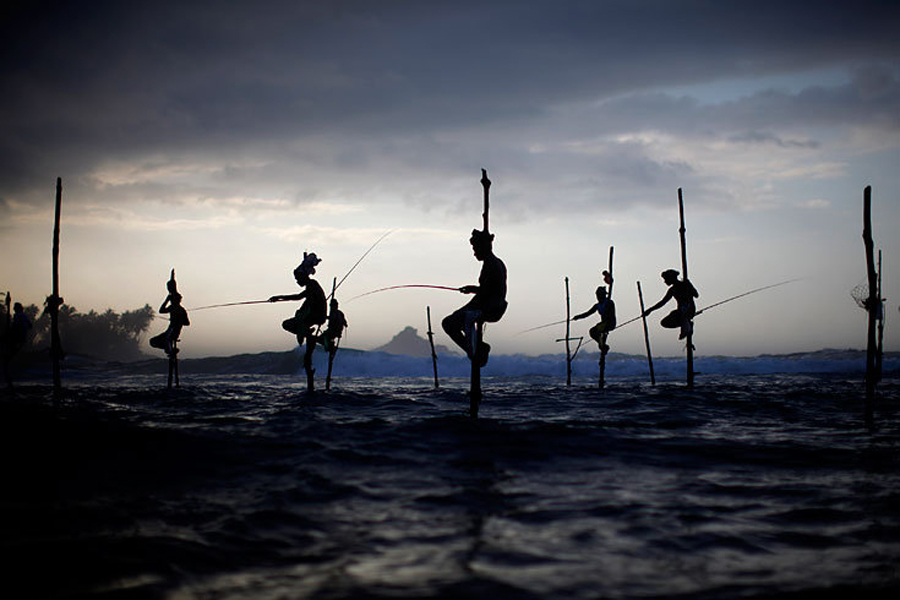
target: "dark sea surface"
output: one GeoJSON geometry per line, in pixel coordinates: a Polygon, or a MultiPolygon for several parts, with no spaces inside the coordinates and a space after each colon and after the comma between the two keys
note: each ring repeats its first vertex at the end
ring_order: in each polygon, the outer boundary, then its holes
{"type": "Polygon", "coordinates": [[[486,377],[480,419],[467,417],[466,378],[446,379],[436,391],[430,378],[343,378],[330,393],[306,394],[303,377],[278,375],[182,375],[181,389],[165,391],[165,375],[86,374],[67,380],[64,398],[55,405],[46,383],[26,383],[1,397],[4,487],[0,496],[5,598],[317,598],[771,598],[900,597],[900,372],[887,373],[867,418],[860,373],[718,374],[700,377],[693,391],[675,380],[652,385],[628,376],[611,380],[602,392],[589,377],[573,382],[542,376],[486,377]]]}

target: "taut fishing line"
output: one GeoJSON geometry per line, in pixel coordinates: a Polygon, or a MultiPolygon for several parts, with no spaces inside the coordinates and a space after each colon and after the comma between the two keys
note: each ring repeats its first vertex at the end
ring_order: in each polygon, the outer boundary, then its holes
{"type": "MultiPolygon", "coordinates": [[[[396,230],[389,230],[376,240],[356,262],[335,286],[328,298],[331,299],[336,291],[340,286],[375,247],[389,235],[396,230]]],[[[225,307],[245,305],[269,303],[268,299],[264,300],[255,300],[235,302],[226,303],[211,305],[194,308],[187,310],[194,311],[225,307]]]]}
{"type": "MultiPolygon", "coordinates": [[[[750,290],[704,307],[696,311],[695,316],[702,314],[705,311],[743,297],[759,292],[795,282],[799,281],[803,278],[796,278],[750,290]]],[[[565,323],[565,320],[555,322],[546,324],[519,332],[516,335],[522,334],[557,325],[565,323]]],[[[615,330],[622,328],[624,326],[636,321],[642,317],[642,314],[617,325],[615,330]]]]}
{"type": "Polygon", "coordinates": [[[400,285],[390,286],[370,291],[351,298],[348,302],[359,298],[378,293],[391,290],[409,288],[421,288],[447,290],[459,292],[460,288],[447,286],[423,284],[408,284],[404,285],[400,285]]]}

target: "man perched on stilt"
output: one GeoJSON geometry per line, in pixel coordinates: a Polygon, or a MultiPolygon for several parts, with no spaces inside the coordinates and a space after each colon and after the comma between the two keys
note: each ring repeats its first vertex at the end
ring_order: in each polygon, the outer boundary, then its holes
{"type": "Polygon", "coordinates": [[[175,355],[178,351],[176,345],[183,327],[190,325],[187,311],[182,305],[182,296],[177,290],[177,285],[173,268],[167,287],[168,294],[158,312],[171,315],[168,328],[162,333],[151,338],[149,342],[152,347],[164,350],[170,357],[175,355]]]}
{"type": "Polygon", "coordinates": [[[282,328],[295,335],[299,345],[306,344],[304,359],[304,367],[307,375],[309,391],[313,391],[314,387],[313,381],[314,371],[312,364],[312,358],[316,343],[315,329],[325,323],[327,310],[326,296],[320,284],[310,277],[315,273],[315,268],[321,260],[313,253],[304,253],[304,257],[302,262],[293,272],[297,284],[306,289],[297,294],[270,296],[269,302],[305,300],[293,317],[282,322],[282,328]]]}
{"type": "Polygon", "coordinates": [[[597,299],[597,303],[586,311],[573,317],[573,320],[578,320],[586,318],[596,312],[600,315],[601,321],[597,324],[589,329],[589,336],[598,343],[601,352],[605,354],[609,351],[609,347],[606,343],[606,339],[608,335],[616,326],[616,316],[615,305],[611,298],[607,297],[606,286],[598,286],[595,293],[597,299]]]}
{"type": "Polygon", "coordinates": [[[669,269],[661,273],[662,278],[669,288],[663,298],[656,304],[648,308],[641,315],[645,317],[665,304],[674,297],[678,307],[661,320],[661,325],[666,328],[675,329],[680,329],[679,339],[683,339],[691,335],[693,331],[693,318],[696,313],[694,298],[699,298],[699,294],[689,279],[678,280],[679,272],[673,269],[669,269]]]}
{"type": "Polygon", "coordinates": [[[343,330],[348,327],[348,323],[344,314],[339,308],[339,304],[336,298],[332,298],[329,304],[330,309],[327,319],[327,326],[321,337],[321,342],[326,351],[330,354],[336,352],[338,343],[342,336],[343,330]]]}
{"type": "Polygon", "coordinates": [[[507,309],[506,295],[507,291],[507,271],[504,262],[493,253],[492,243],[495,236],[487,231],[472,230],[470,240],[476,260],[483,262],[477,285],[469,285],[459,288],[459,292],[475,295],[468,303],[443,319],[442,324],[444,330],[459,347],[480,367],[487,363],[490,349],[489,345],[482,340],[476,340],[475,324],[499,321],[507,309]]]}

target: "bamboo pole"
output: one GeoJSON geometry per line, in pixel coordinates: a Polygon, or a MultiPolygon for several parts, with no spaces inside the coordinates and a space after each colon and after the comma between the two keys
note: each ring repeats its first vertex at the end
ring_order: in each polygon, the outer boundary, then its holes
{"type": "MultiPolygon", "coordinates": [[[[598,383],[599,390],[605,388],[605,374],[607,347],[608,332],[604,331],[600,336],[599,378],[598,383]]],[[[613,275],[613,255],[614,249],[611,245],[609,249],[608,269],[609,277],[607,299],[612,302],[612,288],[614,280],[613,275]]]]}
{"type": "Polygon", "coordinates": [[[874,261],[874,245],[872,233],[871,214],[871,186],[866,186],[864,190],[863,240],[865,248],[869,295],[867,302],[868,320],[867,339],[866,375],[865,379],[867,404],[871,402],[874,397],[876,378],[875,366],[876,344],[876,328],[877,304],[879,300],[877,294],[877,276],[874,261]]]}
{"type": "Polygon", "coordinates": [[[58,316],[61,299],[59,293],[59,265],[62,188],[61,177],[57,177],[52,253],[52,294],[49,305],[51,321],[51,356],[54,392],[59,393],[61,389],[60,361],[62,354],[58,323],[58,316]]]}
{"type": "Polygon", "coordinates": [[[876,365],[876,381],[880,382],[882,377],[883,347],[884,325],[884,299],[882,296],[882,253],[879,248],[878,255],[878,266],[877,270],[878,282],[877,299],[878,297],[877,310],[878,325],[877,340],[876,365]]]}
{"type": "Polygon", "coordinates": [[[0,343],[4,343],[8,344],[7,348],[0,348],[0,353],[2,357],[4,377],[8,388],[12,389],[12,379],[9,370],[9,366],[12,359],[13,349],[13,343],[11,339],[11,293],[7,291],[5,299],[5,327],[0,338],[0,343]]]}
{"type": "Polygon", "coordinates": [[[482,179],[480,180],[483,187],[483,230],[486,234],[489,232],[489,191],[491,184],[490,180],[485,169],[482,169],[482,179]]]}
{"type": "MultiPolygon", "coordinates": [[[[328,349],[328,363],[326,379],[326,391],[330,391],[331,387],[332,374],[333,364],[336,352],[336,343],[335,346],[328,349]]],[[[330,297],[334,300],[334,295],[336,291],[337,283],[337,278],[334,276],[332,292],[330,297]]]]}
{"type": "MultiPolygon", "coordinates": [[[[682,189],[678,187],[678,195],[680,226],[679,229],[681,249],[681,255],[683,278],[685,280],[689,280],[686,244],[686,231],[685,227],[682,189]]],[[[691,327],[690,333],[686,336],[687,376],[687,387],[693,387],[694,383],[693,352],[694,348],[692,341],[692,336],[693,332],[691,327]]]]}
{"type": "MultiPolygon", "coordinates": [[[[483,339],[483,323],[478,322],[475,327],[474,335],[472,337],[470,391],[470,417],[477,418],[482,396],[480,373],[481,368],[476,359],[479,342],[483,339]]],[[[489,191],[491,182],[488,177],[486,169],[482,168],[482,177],[480,181],[483,187],[483,230],[485,234],[489,234],[489,191]]]]}
{"type": "MultiPolygon", "coordinates": [[[[178,338],[172,340],[172,346],[171,351],[168,356],[168,365],[167,388],[171,389],[174,381],[175,387],[179,387],[180,383],[178,375],[178,369],[177,346],[178,338]]],[[[175,269],[173,268],[170,274],[170,282],[175,282],[175,269]]],[[[171,295],[177,288],[177,285],[166,286],[172,288],[168,291],[171,295]]]]}
{"type": "Polygon", "coordinates": [[[470,388],[470,416],[477,419],[482,397],[482,393],[480,380],[481,370],[476,357],[478,341],[482,339],[483,331],[483,324],[479,321],[475,326],[475,334],[473,337],[471,365],[470,388]]]}
{"type": "Polygon", "coordinates": [[[641,315],[643,326],[644,337],[650,375],[652,385],[655,385],[655,377],[649,335],[649,331],[647,323],[646,315],[644,315],[644,304],[641,286],[640,282],[638,280],[637,285],[641,315]]]}
{"type": "Polygon", "coordinates": [[[435,389],[439,389],[439,383],[437,367],[437,357],[434,344],[434,335],[432,328],[430,306],[426,306],[427,323],[428,327],[427,334],[431,350],[432,363],[433,367],[434,385],[435,389]]]}
{"type": "Polygon", "coordinates": [[[569,278],[565,276],[566,304],[566,333],[565,337],[566,353],[566,371],[567,375],[566,382],[567,387],[571,385],[571,379],[572,369],[571,364],[572,360],[570,344],[571,333],[570,335],[571,312],[570,303],[569,282],[569,278]]]}
{"type": "Polygon", "coordinates": [[[172,341],[172,351],[168,357],[168,365],[167,388],[171,389],[174,383],[175,387],[179,387],[180,383],[178,379],[178,374],[177,345],[177,339],[172,341]]]}

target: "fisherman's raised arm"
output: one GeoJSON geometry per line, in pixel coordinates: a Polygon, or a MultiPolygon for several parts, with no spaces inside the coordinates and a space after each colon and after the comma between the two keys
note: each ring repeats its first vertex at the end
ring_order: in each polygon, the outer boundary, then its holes
{"type": "Polygon", "coordinates": [[[648,308],[642,314],[642,316],[646,316],[665,305],[669,300],[673,297],[674,293],[673,289],[670,287],[664,296],[659,302],[648,308]]]}
{"type": "Polygon", "coordinates": [[[585,318],[589,316],[595,312],[597,312],[597,306],[596,304],[588,310],[572,317],[572,320],[579,320],[585,318]]]}

